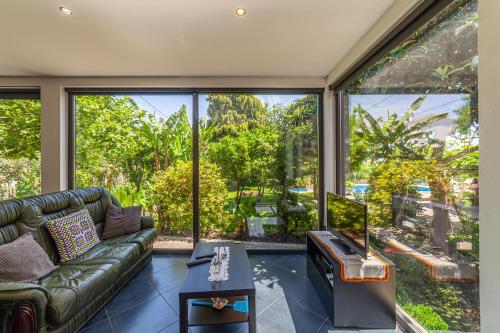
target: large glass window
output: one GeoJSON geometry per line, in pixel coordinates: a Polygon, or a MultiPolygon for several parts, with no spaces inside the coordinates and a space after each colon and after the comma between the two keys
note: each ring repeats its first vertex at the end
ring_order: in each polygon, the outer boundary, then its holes
{"type": "Polygon", "coordinates": [[[360,76],[344,89],[342,101],[347,135],[343,141],[345,148],[345,195],[368,204],[370,232],[373,246],[395,262],[397,269],[397,299],[400,306],[427,330],[476,332],[480,330],[479,317],[479,191],[478,150],[479,146],[477,70],[478,64],[477,41],[478,18],[476,1],[455,1],[360,76]]]}
{"type": "Polygon", "coordinates": [[[265,95],[243,94],[209,94],[200,96],[200,230],[204,240],[228,239],[245,241],[247,247],[255,247],[304,248],[306,231],[318,228],[319,162],[318,109],[319,95],[265,95]]]}
{"type": "Polygon", "coordinates": [[[41,105],[37,94],[25,93],[2,93],[0,96],[0,200],[33,195],[40,193],[40,136],[41,130],[40,115],[41,105]]]}
{"type": "Polygon", "coordinates": [[[74,99],[75,111],[75,187],[102,186],[110,190],[124,206],[143,205],[146,214],[153,215],[161,233],[154,246],[158,248],[192,248],[192,100],[192,95],[140,94],[105,94],[101,95],[76,95],[74,99]]]}
{"type": "Polygon", "coordinates": [[[237,93],[192,94],[176,95],[163,93],[147,94],[87,94],[80,92],[74,94],[75,132],[75,187],[105,186],[125,205],[141,205],[155,217],[160,233],[155,248],[192,248],[197,230],[204,241],[223,240],[244,240],[246,246],[256,248],[304,248],[306,231],[318,228],[320,183],[319,176],[319,134],[318,130],[319,94],[266,94],[260,95],[237,93]],[[198,197],[199,215],[194,214],[193,203],[196,198],[195,193],[198,197]],[[194,118],[199,120],[195,127],[196,133],[192,133],[194,118]],[[198,134],[198,140],[193,147],[193,134],[198,134]],[[193,98],[199,99],[193,109],[193,98]],[[193,160],[198,161],[193,171],[193,160]]]}

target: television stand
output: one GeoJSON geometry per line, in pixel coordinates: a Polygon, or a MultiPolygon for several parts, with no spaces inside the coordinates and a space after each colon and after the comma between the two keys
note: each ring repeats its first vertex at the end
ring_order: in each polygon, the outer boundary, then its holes
{"type": "Polygon", "coordinates": [[[349,255],[356,255],[357,253],[340,239],[338,238],[331,238],[330,241],[338,247],[344,254],[349,255]]]}
{"type": "Polygon", "coordinates": [[[327,313],[334,328],[345,329],[396,329],[395,275],[395,265],[374,250],[367,260],[357,255],[344,254],[338,245],[334,235],[325,231],[310,231],[307,235],[307,275],[315,289],[327,313]],[[373,270],[374,266],[379,268],[373,270]]]}

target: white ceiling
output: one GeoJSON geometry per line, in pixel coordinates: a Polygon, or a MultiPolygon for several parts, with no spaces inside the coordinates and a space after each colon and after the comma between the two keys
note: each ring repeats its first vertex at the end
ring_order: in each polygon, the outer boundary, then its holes
{"type": "Polygon", "coordinates": [[[326,76],[332,69],[396,0],[165,0],[0,0],[0,75],[19,76],[245,76],[326,76]],[[234,12],[238,6],[246,7],[248,14],[244,17],[235,17],[234,12]],[[74,12],[72,16],[62,16],[58,6],[66,6],[74,12]]]}

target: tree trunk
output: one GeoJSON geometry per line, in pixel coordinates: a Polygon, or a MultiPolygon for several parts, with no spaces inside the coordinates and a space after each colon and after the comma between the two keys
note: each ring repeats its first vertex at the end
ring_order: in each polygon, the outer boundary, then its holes
{"type": "Polygon", "coordinates": [[[240,204],[244,189],[245,186],[243,185],[238,184],[236,190],[237,188],[237,193],[236,210],[240,210],[239,209],[240,204]]]}
{"type": "Polygon", "coordinates": [[[160,171],[161,169],[160,161],[159,158],[159,154],[157,148],[158,147],[154,147],[154,171],[160,171]]]}
{"type": "Polygon", "coordinates": [[[393,207],[392,206],[393,214],[393,220],[394,226],[398,228],[402,226],[402,221],[406,207],[406,203],[405,198],[407,197],[400,194],[393,193],[392,197],[393,207]],[[398,195],[398,197],[395,196],[398,195]]]}
{"type": "Polygon", "coordinates": [[[429,184],[431,191],[431,198],[433,214],[432,219],[431,239],[434,244],[442,249],[445,254],[449,254],[448,239],[448,234],[450,230],[450,224],[449,211],[447,203],[447,181],[444,175],[439,170],[437,174],[431,174],[429,180],[429,184]]]}

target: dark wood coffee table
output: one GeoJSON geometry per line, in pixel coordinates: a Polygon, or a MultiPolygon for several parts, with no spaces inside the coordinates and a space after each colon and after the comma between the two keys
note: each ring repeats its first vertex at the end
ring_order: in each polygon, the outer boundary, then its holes
{"type": "Polygon", "coordinates": [[[242,244],[222,243],[198,243],[195,248],[192,255],[191,260],[194,260],[196,256],[212,253],[215,246],[220,246],[224,245],[230,247],[229,278],[227,281],[215,282],[208,282],[208,272],[210,263],[205,263],[188,268],[188,272],[179,292],[179,301],[180,333],[188,333],[188,326],[200,326],[244,322],[248,322],[250,333],[256,333],[256,327],[255,286],[250,265],[246,251],[242,244]],[[221,310],[217,310],[210,307],[200,306],[192,306],[188,315],[188,301],[195,299],[208,300],[213,297],[221,297],[230,299],[231,301],[248,299],[249,305],[249,313],[239,313],[230,308],[225,308],[221,310]]]}

